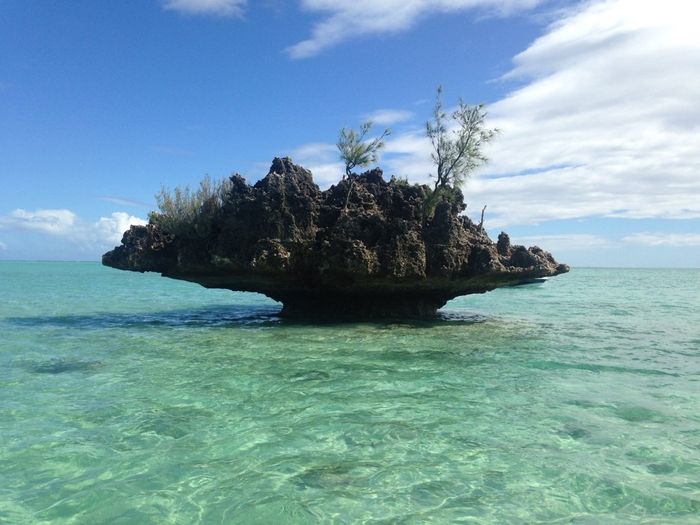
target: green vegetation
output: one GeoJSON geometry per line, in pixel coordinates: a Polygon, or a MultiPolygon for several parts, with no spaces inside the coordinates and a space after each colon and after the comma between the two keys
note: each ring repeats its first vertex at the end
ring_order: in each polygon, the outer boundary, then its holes
{"type": "MultiPolygon", "coordinates": [[[[435,184],[432,190],[425,186],[423,216],[427,221],[433,217],[438,204],[443,201],[464,208],[461,188],[474,169],[488,161],[481,148],[493,139],[499,130],[486,128],[485,121],[487,114],[482,104],[472,106],[465,104],[461,98],[456,109],[450,114],[444,111],[442,103],[442,87],[438,87],[432,119],[426,122],[426,132],[433,149],[431,157],[436,167],[435,184]]],[[[156,196],[159,211],[149,214],[150,222],[165,231],[184,238],[206,238],[211,232],[211,226],[222,209],[225,197],[232,187],[231,179],[214,180],[207,175],[200,183],[198,189],[192,190],[188,187],[176,187],[173,191],[163,186],[156,196]]],[[[374,124],[367,120],[358,130],[342,127],[337,144],[340,158],[346,167],[343,180],[351,175],[354,168],[366,166],[377,161],[379,152],[385,145],[385,140],[392,132],[388,128],[372,140],[366,139],[374,124]]],[[[347,211],[355,180],[351,179],[343,212],[347,211]]],[[[410,187],[408,180],[392,178],[392,183],[400,187],[410,187]]]]}
{"type": "Polygon", "coordinates": [[[463,199],[461,191],[457,188],[449,186],[444,186],[432,190],[428,189],[428,192],[423,204],[423,215],[424,219],[432,219],[435,213],[436,208],[438,204],[443,201],[447,201],[452,205],[460,205],[463,199]]]}
{"type": "Polygon", "coordinates": [[[390,183],[396,186],[397,187],[403,188],[407,188],[413,186],[420,186],[419,184],[411,183],[408,179],[407,177],[398,177],[392,176],[390,183]]]}
{"type": "Polygon", "coordinates": [[[443,110],[442,99],[442,87],[438,86],[432,121],[426,122],[426,133],[431,142],[433,149],[431,156],[436,166],[435,179],[435,191],[442,188],[462,186],[466,181],[474,169],[488,160],[482,152],[482,147],[493,139],[498,132],[498,129],[487,129],[485,125],[486,113],[483,104],[473,106],[467,105],[460,97],[458,106],[450,116],[443,110]]]}
{"type": "Polygon", "coordinates": [[[379,150],[383,148],[385,144],[384,139],[391,134],[391,130],[387,128],[380,136],[370,141],[364,139],[372,127],[373,123],[369,121],[362,124],[359,132],[349,128],[342,128],[337,144],[340,156],[345,165],[345,176],[349,176],[355,167],[363,167],[368,165],[377,161],[379,150]]]}
{"type": "Polygon", "coordinates": [[[149,221],[163,230],[181,237],[191,238],[204,237],[208,236],[213,217],[219,214],[223,205],[225,196],[231,189],[231,179],[214,180],[207,175],[200,183],[197,189],[191,190],[189,186],[177,187],[172,191],[164,186],[156,196],[159,212],[150,212],[149,221]]]}

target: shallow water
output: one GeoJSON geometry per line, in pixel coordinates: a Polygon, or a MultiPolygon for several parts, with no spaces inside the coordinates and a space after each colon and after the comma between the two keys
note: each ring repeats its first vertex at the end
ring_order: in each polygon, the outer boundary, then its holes
{"type": "Polygon", "coordinates": [[[30,263],[0,262],[0,522],[15,523],[486,523],[698,523],[700,514],[700,270],[627,270],[575,269],[544,284],[505,289],[451,301],[437,321],[314,325],[278,319],[279,305],[260,296],[205,289],[153,275],[121,272],[92,263],[30,263]]]}

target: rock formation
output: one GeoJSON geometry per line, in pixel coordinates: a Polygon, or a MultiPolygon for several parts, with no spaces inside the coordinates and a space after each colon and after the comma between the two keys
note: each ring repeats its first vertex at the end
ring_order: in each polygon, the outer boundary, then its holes
{"type": "Polygon", "coordinates": [[[147,226],[133,226],[123,235],[122,244],[103,256],[102,264],[123,270],[160,272],[163,276],[195,282],[205,287],[258,292],[283,303],[283,314],[306,316],[421,316],[433,314],[451,298],[566,272],[569,268],[538,247],[511,246],[507,234],[501,234],[496,245],[482,229],[461,213],[465,208],[461,192],[452,189],[451,197],[430,203],[431,188],[395,180],[385,181],[379,168],[352,176],[321,192],[309,171],[284,158],[275,158],[267,176],[250,187],[240,175],[233,175],[221,205],[211,210],[203,210],[191,235],[178,235],[164,230],[153,218],[147,226]]]}

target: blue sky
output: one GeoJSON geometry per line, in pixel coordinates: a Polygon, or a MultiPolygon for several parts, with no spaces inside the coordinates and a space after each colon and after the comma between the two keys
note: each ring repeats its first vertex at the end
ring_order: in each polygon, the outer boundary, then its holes
{"type": "Polygon", "coordinates": [[[488,104],[492,124],[503,131],[487,152],[492,161],[477,172],[464,190],[473,215],[487,204],[486,225],[494,235],[504,228],[516,242],[540,245],[572,265],[617,266],[700,266],[700,37],[692,22],[700,18],[700,6],[683,0],[653,1],[440,0],[407,2],[396,0],[264,0],[146,0],[126,2],[3,0],[0,13],[0,259],[95,260],[118,241],[124,228],[145,218],[161,185],[194,184],[206,174],[220,178],[237,170],[252,181],[264,176],[273,156],[289,155],[311,169],[322,188],[336,181],[341,172],[333,146],[341,126],[357,126],[366,117],[394,129],[380,164],[387,173],[425,182],[431,169],[423,128],[438,84],[443,84],[448,106],[460,97],[488,104]]]}

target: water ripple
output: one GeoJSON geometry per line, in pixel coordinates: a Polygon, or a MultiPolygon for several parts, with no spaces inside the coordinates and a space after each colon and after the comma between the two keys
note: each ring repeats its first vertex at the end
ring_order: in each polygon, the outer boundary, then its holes
{"type": "Polygon", "coordinates": [[[700,396],[699,381],[700,272],[576,270],[536,288],[503,290],[454,300],[434,319],[310,323],[279,318],[279,305],[256,296],[218,292],[147,275],[132,275],[87,264],[0,264],[3,301],[0,305],[0,523],[39,523],[696,523],[700,510],[700,396]]]}

